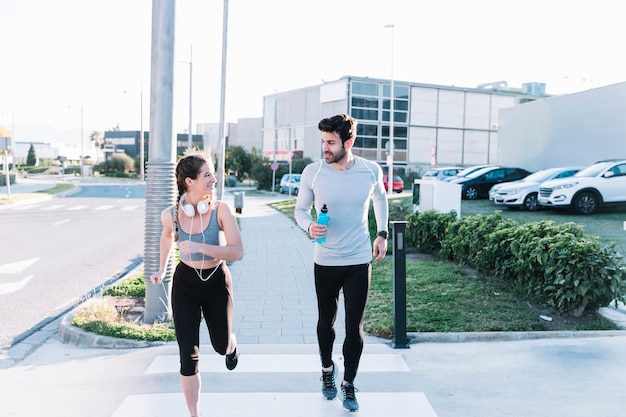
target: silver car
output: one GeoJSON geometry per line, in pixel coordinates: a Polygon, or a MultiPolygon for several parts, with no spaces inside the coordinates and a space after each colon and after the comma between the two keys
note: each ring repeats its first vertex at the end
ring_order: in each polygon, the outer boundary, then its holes
{"type": "Polygon", "coordinates": [[[299,190],[300,184],[301,174],[286,174],[281,177],[279,188],[279,192],[282,194],[288,193],[297,196],[299,190]]]}
{"type": "Polygon", "coordinates": [[[557,168],[550,168],[538,171],[520,180],[502,183],[494,185],[490,190],[489,197],[496,205],[502,205],[511,208],[519,208],[531,211],[539,210],[541,207],[538,202],[539,187],[542,182],[553,179],[570,177],[580,170],[580,167],[561,167],[557,168]]]}

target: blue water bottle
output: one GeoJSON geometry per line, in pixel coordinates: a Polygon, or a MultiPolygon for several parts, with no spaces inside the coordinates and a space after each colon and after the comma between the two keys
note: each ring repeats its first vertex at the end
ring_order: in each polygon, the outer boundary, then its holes
{"type": "MultiPolygon", "coordinates": [[[[327,206],[324,204],[321,209],[320,212],[317,217],[317,223],[328,226],[329,219],[327,206]]],[[[324,243],[326,240],[326,235],[322,236],[324,237],[316,238],[316,242],[319,243],[324,243]]]]}

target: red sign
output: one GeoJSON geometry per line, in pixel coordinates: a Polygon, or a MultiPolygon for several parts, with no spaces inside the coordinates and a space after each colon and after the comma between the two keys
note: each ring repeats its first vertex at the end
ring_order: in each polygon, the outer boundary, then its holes
{"type": "Polygon", "coordinates": [[[276,162],[272,162],[274,163],[271,163],[270,167],[272,171],[277,171],[279,167],[279,164],[276,162]]]}

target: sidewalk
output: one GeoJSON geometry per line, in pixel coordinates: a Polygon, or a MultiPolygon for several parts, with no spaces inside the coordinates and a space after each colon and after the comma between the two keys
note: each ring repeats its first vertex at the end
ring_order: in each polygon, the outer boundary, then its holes
{"type": "MultiPolygon", "coordinates": [[[[361,417],[388,415],[415,415],[430,417],[568,416],[572,417],[595,416],[607,417],[624,415],[626,373],[618,371],[626,368],[626,336],[619,332],[480,334],[417,335],[411,349],[393,349],[387,340],[367,336],[357,382],[361,417]]],[[[324,401],[319,392],[319,361],[315,336],[316,306],[313,279],[312,242],[290,219],[266,205],[286,196],[246,196],[240,221],[245,248],[244,260],[232,264],[235,303],[233,328],[236,332],[241,354],[240,363],[235,372],[226,371],[222,358],[213,352],[204,328],[201,332],[202,416],[240,416],[304,417],[345,415],[338,401],[324,401]]],[[[177,345],[173,343],[141,348],[114,348],[110,341],[102,340],[93,348],[62,343],[57,336],[65,316],[55,321],[10,350],[11,363],[0,360],[0,416],[25,417],[44,416],[136,417],[187,416],[177,371],[177,345]]],[[[334,351],[336,361],[342,369],[343,314],[337,320],[337,344],[334,351]]]]}

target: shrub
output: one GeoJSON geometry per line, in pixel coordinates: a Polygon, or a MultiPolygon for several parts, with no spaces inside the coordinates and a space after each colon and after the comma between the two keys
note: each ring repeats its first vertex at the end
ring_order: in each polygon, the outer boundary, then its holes
{"type": "Polygon", "coordinates": [[[456,260],[462,263],[470,265],[474,265],[474,259],[477,253],[485,247],[487,238],[490,233],[499,228],[517,224],[514,220],[508,219],[504,219],[500,211],[497,211],[492,214],[486,216],[481,214],[461,218],[455,222],[450,224],[446,238],[442,242],[441,254],[449,260],[456,260]]]}
{"type": "Polygon", "coordinates": [[[406,219],[409,224],[406,233],[406,242],[407,246],[416,248],[419,252],[431,254],[438,253],[441,249],[442,242],[448,233],[448,228],[457,218],[456,212],[452,211],[446,214],[438,212],[434,210],[427,210],[422,213],[414,212],[408,215],[406,219]]]}
{"type": "Polygon", "coordinates": [[[408,245],[413,245],[421,251],[438,253],[447,259],[476,267],[480,273],[487,274],[524,292],[529,296],[565,315],[580,317],[588,312],[595,312],[601,307],[609,305],[613,301],[623,301],[626,288],[626,267],[622,262],[622,257],[615,249],[615,245],[602,247],[597,237],[586,236],[582,227],[572,223],[556,225],[552,222],[544,221],[520,225],[513,220],[503,218],[501,212],[497,211],[491,215],[475,215],[456,220],[441,214],[425,212],[419,215],[414,214],[407,217],[411,224],[408,245]]]}

